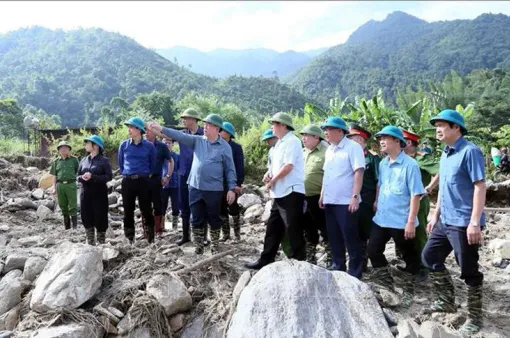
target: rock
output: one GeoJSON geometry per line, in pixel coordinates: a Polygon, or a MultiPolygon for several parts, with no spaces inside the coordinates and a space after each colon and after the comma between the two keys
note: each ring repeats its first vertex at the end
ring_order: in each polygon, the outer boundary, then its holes
{"type": "Polygon", "coordinates": [[[185,318],[184,314],[181,313],[174,316],[170,319],[170,325],[173,331],[176,332],[183,328],[185,323],[185,321],[184,323],[185,318]]]}
{"type": "Polygon", "coordinates": [[[14,337],[14,332],[10,331],[0,331],[0,338],[7,338],[14,337]]]}
{"type": "Polygon", "coordinates": [[[393,338],[382,311],[369,286],[343,272],[333,272],[302,261],[286,260],[270,264],[258,271],[242,292],[228,330],[227,337],[236,338],[248,337],[252,338],[263,337],[368,337],[393,338]]]}
{"type": "Polygon", "coordinates": [[[9,226],[6,224],[0,224],[0,232],[6,232],[10,231],[10,226],[9,226]]]}
{"type": "Polygon", "coordinates": [[[246,210],[244,214],[244,218],[246,221],[250,221],[260,216],[264,213],[264,207],[260,204],[256,204],[254,205],[253,205],[246,210]]]}
{"type": "Polygon", "coordinates": [[[238,300],[241,294],[241,293],[248,284],[251,278],[251,274],[249,271],[245,271],[241,276],[233,290],[232,297],[234,304],[237,303],[238,300]]]}
{"type": "Polygon", "coordinates": [[[27,255],[21,254],[12,254],[8,256],[7,257],[5,262],[4,273],[17,269],[22,270],[23,270],[25,263],[29,257],[27,255]]]}
{"type": "Polygon", "coordinates": [[[113,324],[117,325],[120,321],[120,319],[116,316],[103,307],[101,303],[94,307],[94,308],[92,309],[101,314],[110,320],[113,324]]]}
{"type": "Polygon", "coordinates": [[[388,307],[395,307],[400,305],[400,299],[398,295],[384,288],[380,288],[379,291],[383,304],[388,307]]]}
{"type": "Polygon", "coordinates": [[[444,324],[448,327],[452,327],[457,329],[459,327],[465,322],[466,318],[466,314],[465,314],[461,312],[456,312],[458,313],[448,314],[444,322],[444,324]]]}
{"type": "Polygon", "coordinates": [[[108,247],[104,247],[102,253],[102,260],[107,262],[113,260],[117,258],[119,254],[119,251],[113,248],[108,247]]]}
{"type": "Polygon", "coordinates": [[[435,322],[430,321],[426,321],[420,326],[419,331],[420,338],[461,338],[462,336],[454,333],[450,331],[445,327],[435,322]]]}
{"type": "Polygon", "coordinates": [[[18,239],[18,242],[24,246],[33,246],[41,243],[43,239],[42,238],[41,236],[28,236],[30,237],[26,237],[18,239]]]}
{"type": "Polygon", "coordinates": [[[111,322],[107,317],[103,316],[99,316],[98,319],[101,324],[106,331],[106,332],[110,334],[116,335],[118,334],[118,330],[117,329],[111,322]]]}
{"type": "Polygon", "coordinates": [[[131,315],[128,310],[128,314],[124,316],[117,326],[118,333],[121,335],[124,335],[128,333],[132,332],[136,324],[135,320],[131,317],[131,315]]]}
{"type": "Polygon", "coordinates": [[[127,335],[123,335],[122,338],[151,338],[155,337],[151,334],[151,330],[149,328],[145,327],[138,327],[132,331],[130,331],[127,335]]]}
{"type": "Polygon", "coordinates": [[[402,320],[399,322],[397,327],[398,331],[398,338],[419,338],[418,333],[420,328],[419,326],[414,320],[410,319],[405,319],[407,320],[402,320]]]}
{"type": "Polygon", "coordinates": [[[108,201],[109,205],[112,205],[117,203],[118,201],[118,197],[116,193],[113,193],[108,195],[108,201]]]}
{"type": "Polygon", "coordinates": [[[387,322],[390,327],[396,326],[398,324],[398,320],[395,314],[392,310],[386,308],[382,308],[383,313],[385,318],[387,322]]]}
{"type": "Polygon", "coordinates": [[[23,276],[24,279],[30,281],[34,281],[37,277],[43,270],[47,263],[47,260],[43,258],[37,256],[35,257],[30,257],[26,262],[24,267],[23,276]]]}
{"type": "Polygon", "coordinates": [[[495,248],[495,255],[504,259],[510,259],[510,240],[501,240],[495,248]]]}
{"type": "Polygon", "coordinates": [[[39,205],[42,205],[53,211],[55,210],[55,200],[51,199],[45,199],[47,200],[43,200],[39,201],[39,205]]]}
{"type": "Polygon", "coordinates": [[[124,317],[124,313],[116,308],[109,306],[107,310],[114,315],[119,318],[123,318],[124,317]]]}
{"type": "Polygon", "coordinates": [[[10,331],[15,329],[18,324],[19,320],[20,313],[21,307],[19,303],[17,306],[16,306],[0,317],[0,331],[8,330],[10,331]]]}
{"type": "Polygon", "coordinates": [[[253,205],[257,204],[261,204],[262,202],[259,196],[258,196],[254,194],[243,194],[243,195],[239,197],[238,202],[242,207],[246,209],[253,205]]]}
{"type": "Polygon", "coordinates": [[[396,326],[392,326],[391,328],[390,326],[390,332],[394,335],[392,336],[397,336],[399,332],[398,329],[398,327],[396,326]]]}
{"type": "Polygon", "coordinates": [[[38,312],[44,313],[48,311],[66,308],[76,308],[80,306],[94,295],[101,285],[103,268],[102,259],[102,252],[100,248],[87,245],[86,244],[65,242],[59,247],[57,252],[53,255],[36,282],[30,303],[31,309],[38,312]]]}
{"type": "Polygon", "coordinates": [[[46,189],[47,189],[53,186],[53,176],[48,173],[44,173],[39,180],[39,188],[46,189]]]}
{"type": "Polygon", "coordinates": [[[3,247],[5,247],[7,245],[8,241],[7,237],[4,235],[0,235],[0,248],[3,247]]]}
{"type": "Polygon", "coordinates": [[[155,258],[154,263],[155,264],[166,264],[170,262],[171,260],[171,258],[166,256],[163,254],[158,253],[155,258]]]}
{"type": "Polygon", "coordinates": [[[192,299],[183,282],[177,277],[173,275],[156,275],[148,282],[146,290],[148,294],[154,297],[164,307],[166,315],[170,316],[177,313],[189,310],[192,305],[192,299]]]}
{"type": "Polygon", "coordinates": [[[204,315],[199,315],[199,316],[195,318],[184,328],[182,333],[181,338],[192,338],[203,337],[204,325],[205,320],[204,315]]]}
{"type": "Polygon", "coordinates": [[[4,262],[2,261],[0,261],[0,277],[2,274],[4,266],[4,262]]]}
{"type": "Polygon", "coordinates": [[[21,294],[24,290],[24,286],[21,282],[21,278],[20,278],[17,273],[4,276],[0,281],[0,316],[3,315],[12,309],[21,302],[21,294]]]}
{"type": "Polygon", "coordinates": [[[492,260],[491,264],[495,267],[498,267],[499,268],[502,264],[503,259],[500,257],[496,257],[492,260]]]}
{"type": "Polygon", "coordinates": [[[39,205],[39,206],[37,209],[37,210],[36,214],[39,220],[45,220],[49,218],[53,213],[52,210],[47,207],[43,205],[39,205]]]}
{"type": "Polygon", "coordinates": [[[72,324],[43,328],[39,329],[32,334],[31,338],[83,338],[98,337],[99,330],[100,329],[85,325],[79,324],[72,324]]]}
{"type": "Polygon", "coordinates": [[[263,222],[267,222],[270,216],[270,212],[272,207],[273,200],[269,200],[266,204],[264,210],[264,211],[261,217],[261,221],[263,222]]]}
{"type": "Polygon", "coordinates": [[[510,261],[506,259],[502,260],[502,261],[500,265],[500,268],[505,269],[510,265],[510,261]]]}
{"type": "Polygon", "coordinates": [[[14,211],[30,209],[37,210],[38,207],[36,203],[27,198],[12,198],[14,199],[9,199],[5,205],[5,207],[9,210],[14,211]]]}
{"type": "Polygon", "coordinates": [[[46,247],[48,246],[52,246],[56,243],[54,238],[49,236],[47,237],[45,237],[40,244],[40,246],[46,247]]]}
{"type": "Polygon", "coordinates": [[[31,195],[32,197],[33,198],[37,200],[42,200],[44,197],[44,190],[40,188],[39,188],[35,190],[34,190],[31,195]]]}

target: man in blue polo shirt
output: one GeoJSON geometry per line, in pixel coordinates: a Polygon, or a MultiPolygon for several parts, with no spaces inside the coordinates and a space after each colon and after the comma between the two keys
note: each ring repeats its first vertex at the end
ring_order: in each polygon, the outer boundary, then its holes
{"type": "Polygon", "coordinates": [[[464,138],[467,133],[463,117],[456,110],[444,110],[430,121],[436,128],[436,138],[447,145],[441,157],[439,173],[440,181],[437,205],[428,227],[430,234],[429,239],[422,253],[422,261],[430,270],[430,276],[436,288],[437,298],[428,312],[456,312],[457,308],[455,304],[454,286],[450,275],[444,264],[447,257],[453,250],[458,264],[461,270],[460,278],[464,280],[467,286],[467,295],[468,319],[459,330],[463,334],[476,334],[481,328],[483,323],[482,310],[482,296],[483,274],[478,270],[479,250],[481,239],[481,229],[485,224],[484,208],[486,191],[484,159],[483,154],[478,147],[464,138]]]}
{"type": "Polygon", "coordinates": [[[150,176],[154,170],[156,157],[156,151],[154,145],[142,137],[145,132],[145,125],[143,120],[139,117],[133,117],[124,123],[128,128],[130,138],[121,143],[118,150],[118,162],[120,173],[124,177],[122,181],[122,191],[124,214],[124,233],[131,243],[133,243],[135,234],[134,221],[135,203],[137,197],[141,212],[146,224],[147,238],[150,244],[154,241],[154,221],[152,213],[150,194],[150,176]]]}
{"type": "Polygon", "coordinates": [[[376,202],[376,213],[373,219],[374,223],[368,244],[368,256],[372,264],[376,279],[383,285],[393,289],[393,280],[388,269],[388,262],[384,254],[386,245],[391,238],[402,252],[405,263],[406,279],[402,301],[402,306],[410,306],[414,296],[414,278],[420,270],[420,255],[414,240],[416,228],[419,224],[417,215],[419,210],[420,198],[425,192],[418,163],[403,151],[406,144],[402,131],[396,126],[385,126],[376,136],[379,140],[382,151],[388,155],[379,163],[379,175],[376,202]]]}

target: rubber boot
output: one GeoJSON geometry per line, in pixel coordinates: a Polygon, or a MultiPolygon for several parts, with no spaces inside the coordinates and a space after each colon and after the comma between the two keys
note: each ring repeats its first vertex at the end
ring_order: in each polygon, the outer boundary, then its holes
{"type": "Polygon", "coordinates": [[[95,232],[95,228],[88,228],[90,229],[86,229],[86,234],[87,244],[94,246],[96,245],[95,236],[96,236],[95,232]]]}
{"type": "Polygon", "coordinates": [[[204,236],[204,229],[203,227],[199,228],[193,227],[193,238],[195,246],[195,253],[201,256],[204,252],[203,238],[204,236]]]}
{"type": "Polygon", "coordinates": [[[405,279],[403,287],[403,293],[401,301],[401,305],[406,308],[410,307],[412,305],[414,298],[415,289],[416,277],[410,273],[406,272],[405,275],[405,279]]]}
{"type": "Polygon", "coordinates": [[[204,229],[203,238],[203,244],[204,246],[208,246],[210,244],[209,237],[209,227],[206,223],[203,228],[204,229]]]}
{"type": "Polygon", "coordinates": [[[233,227],[235,239],[236,241],[240,241],[241,239],[241,220],[240,215],[236,215],[234,216],[233,217],[233,227]]]}
{"type": "MultiPolygon", "coordinates": [[[[189,218],[185,217],[182,217],[182,231],[183,233],[181,239],[176,242],[177,245],[180,246],[188,242],[190,242],[190,227],[189,218]]],[[[192,233],[195,235],[195,232],[192,233]]]]}
{"type": "Polygon", "coordinates": [[[222,217],[222,227],[221,225],[222,236],[221,241],[225,241],[230,240],[230,227],[229,218],[227,215],[226,217],[222,217]]]}
{"type": "Polygon", "coordinates": [[[317,264],[316,253],[316,245],[315,245],[311,243],[306,243],[306,260],[308,263],[316,265],[317,264]]]}
{"type": "Polygon", "coordinates": [[[71,220],[69,215],[64,215],[64,225],[66,230],[72,229],[71,228],[71,220]]]}
{"type": "Polygon", "coordinates": [[[444,271],[435,272],[431,271],[429,276],[433,283],[435,288],[436,292],[437,299],[433,303],[430,308],[423,311],[427,314],[430,314],[434,312],[453,313],[457,311],[457,308],[455,304],[455,295],[453,282],[451,276],[446,268],[444,271]]]}
{"type": "Polygon", "coordinates": [[[374,279],[376,282],[378,284],[393,291],[394,291],[394,287],[393,278],[388,268],[388,266],[383,266],[385,267],[374,268],[374,279]]]}
{"type": "Polygon", "coordinates": [[[221,230],[219,228],[217,229],[212,229],[210,230],[211,238],[211,254],[215,254],[218,253],[219,249],[219,245],[220,235],[221,230]]]}
{"type": "Polygon", "coordinates": [[[173,215],[172,216],[172,229],[176,229],[175,230],[178,228],[178,224],[179,216],[173,215]]]}
{"type": "Polygon", "coordinates": [[[75,215],[76,216],[71,216],[72,227],[73,229],[77,229],[77,216],[75,215]]]}
{"type": "Polygon", "coordinates": [[[162,235],[163,231],[162,225],[163,219],[162,221],[162,216],[157,216],[155,215],[153,216],[154,220],[154,227],[156,235],[159,237],[162,235]]]}
{"type": "Polygon", "coordinates": [[[155,229],[154,225],[153,227],[146,226],[147,236],[148,243],[154,243],[155,237],[155,229]]]}
{"type": "Polygon", "coordinates": [[[333,264],[333,259],[332,254],[331,247],[329,243],[325,243],[325,249],[326,257],[325,262],[327,270],[328,269],[332,268],[333,264]]]}
{"type": "Polygon", "coordinates": [[[97,243],[100,244],[105,244],[106,236],[106,232],[99,232],[98,230],[97,235],[97,243]]]}
{"type": "Polygon", "coordinates": [[[471,286],[467,286],[467,297],[468,318],[464,324],[459,328],[459,332],[464,336],[470,336],[478,333],[483,326],[482,308],[483,292],[483,285],[473,287],[471,286]]]}

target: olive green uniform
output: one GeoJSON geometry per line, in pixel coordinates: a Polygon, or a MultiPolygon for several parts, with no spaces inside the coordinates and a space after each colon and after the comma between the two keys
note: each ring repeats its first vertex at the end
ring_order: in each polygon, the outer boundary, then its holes
{"type": "Polygon", "coordinates": [[[63,216],[77,216],[77,186],[76,181],[79,164],[78,160],[75,156],[70,156],[65,159],[61,157],[57,158],[52,164],[50,174],[56,176],[57,186],[56,184],[58,203],[63,216]]]}

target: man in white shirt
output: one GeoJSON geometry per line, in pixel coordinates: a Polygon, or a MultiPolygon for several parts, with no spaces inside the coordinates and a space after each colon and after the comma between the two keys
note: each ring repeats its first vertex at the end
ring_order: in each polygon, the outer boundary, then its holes
{"type": "Polygon", "coordinates": [[[359,204],[361,200],[360,195],[365,165],[365,159],[362,147],[357,143],[344,136],[349,132],[345,121],[339,117],[329,117],[321,126],[330,145],[326,151],[324,167],[324,173],[322,189],[319,205],[325,208],[328,237],[333,256],[333,264],[329,269],[346,271],[345,253],[346,249],[349,255],[349,268],[347,272],[354,277],[361,278],[363,267],[363,253],[358,231],[357,221],[359,204]]]}
{"type": "Polygon", "coordinates": [[[288,238],[290,248],[288,257],[303,261],[306,257],[304,233],[302,224],[304,197],[304,160],[301,142],[292,132],[293,128],[292,119],[288,114],[280,112],[274,115],[270,120],[272,127],[273,133],[278,139],[272,154],[271,168],[264,177],[264,183],[270,192],[270,196],[274,199],[269,219],[268,219],[263,251],[258,261],[246,264],[246,268],[259,269],[273,262],[284,235],[288,238]]]}

